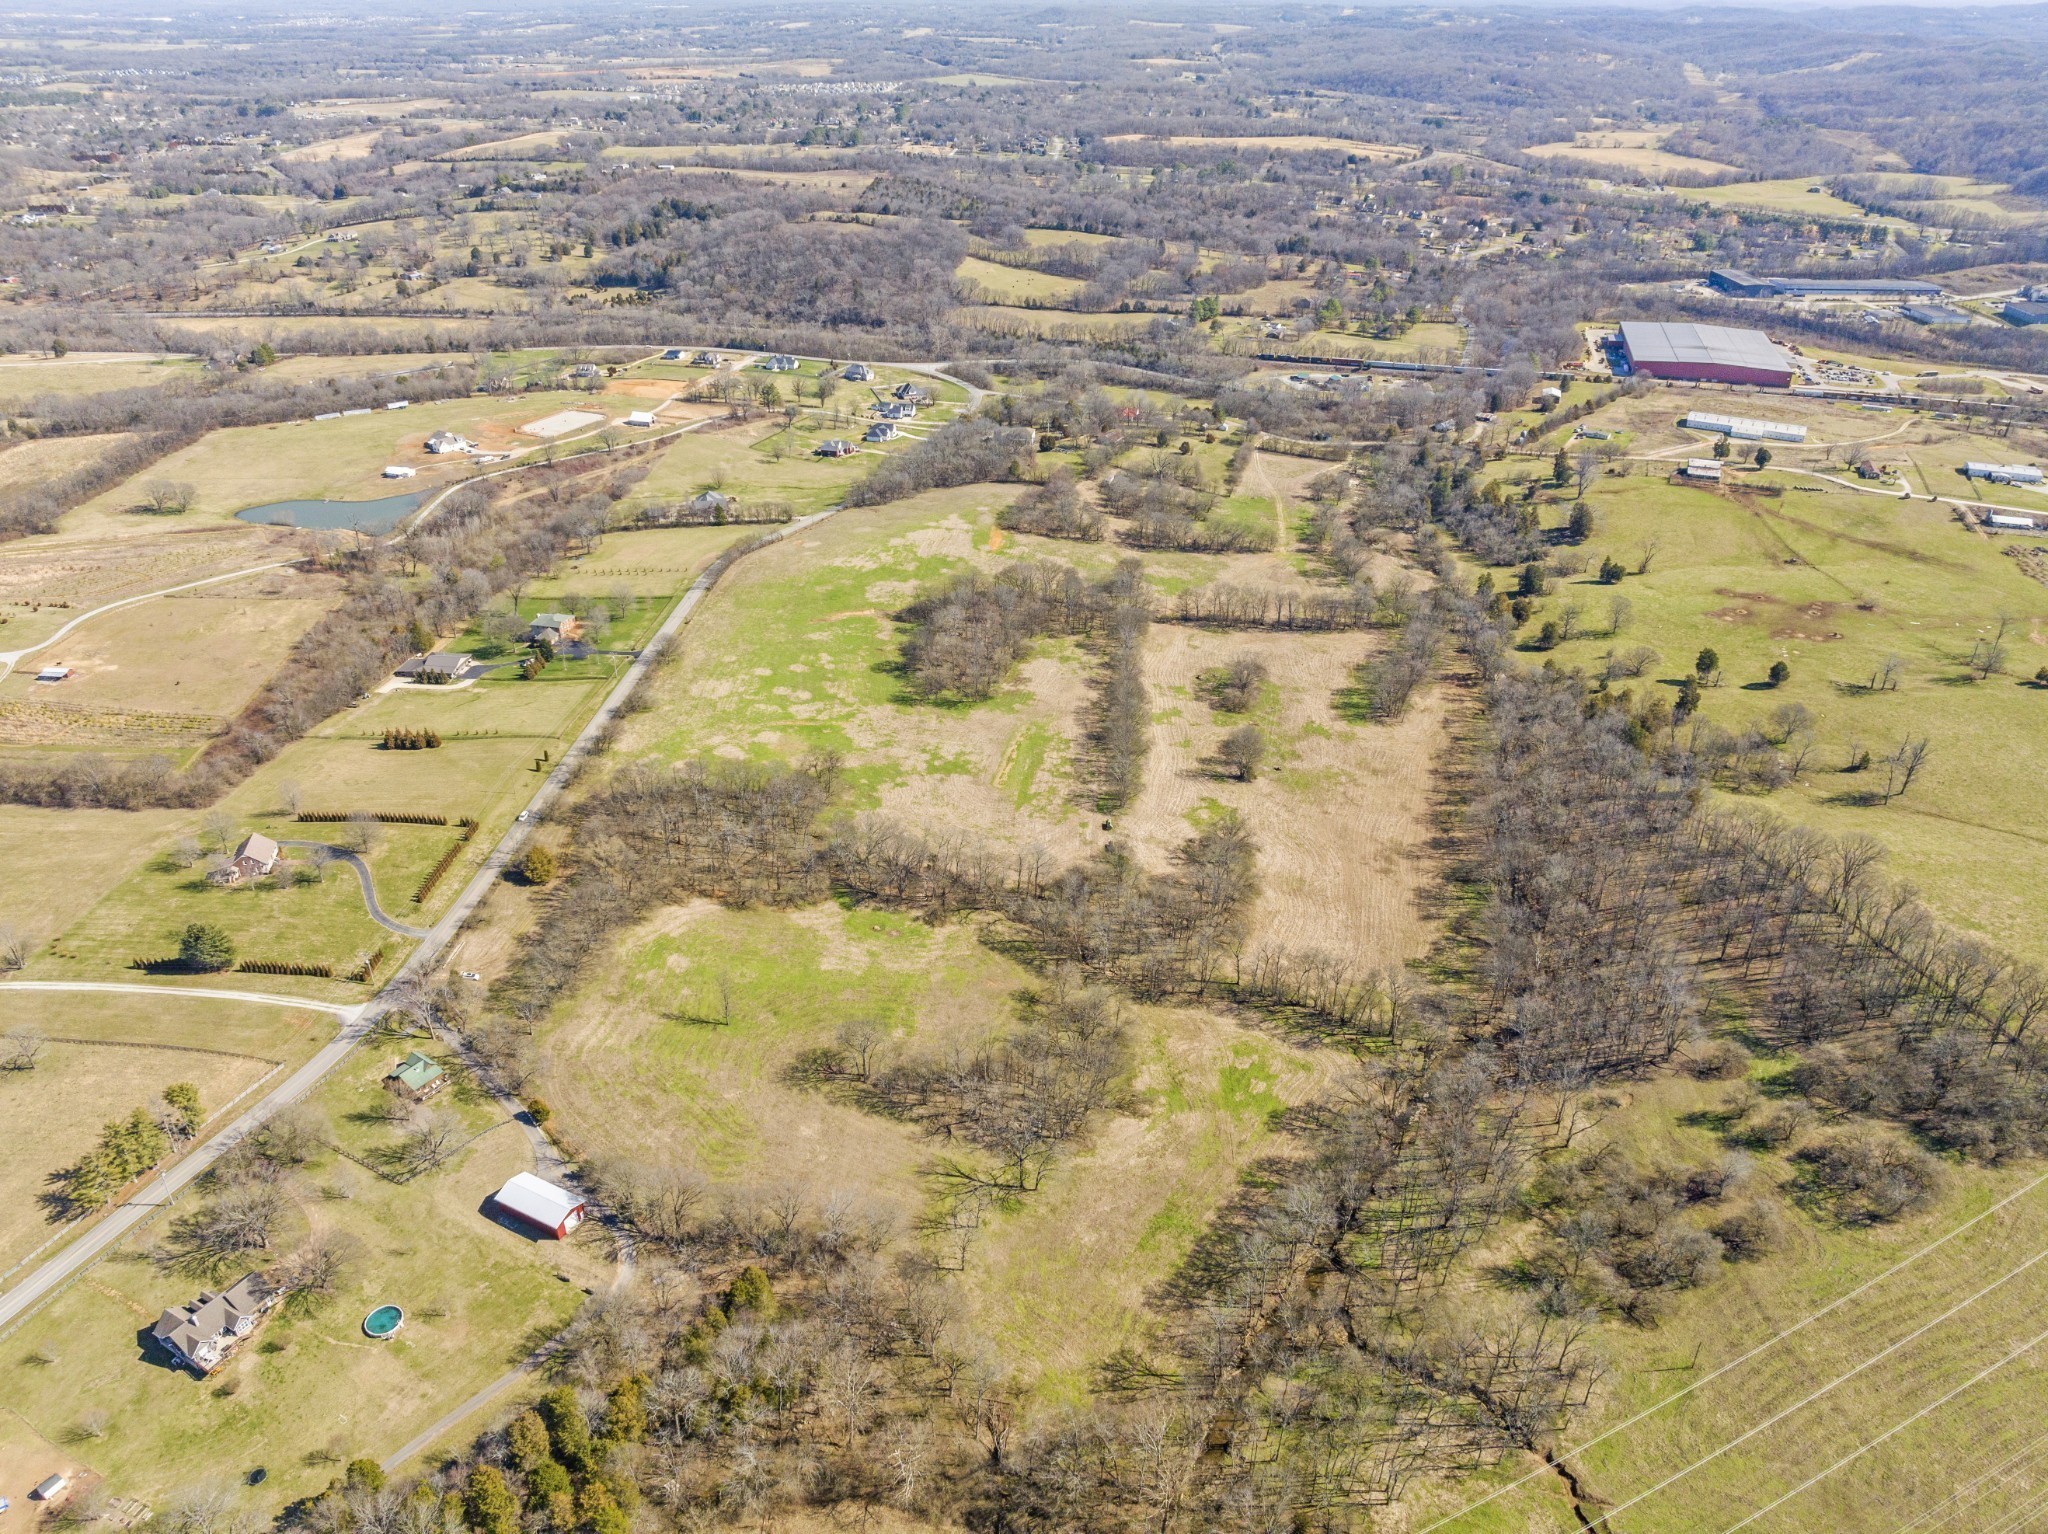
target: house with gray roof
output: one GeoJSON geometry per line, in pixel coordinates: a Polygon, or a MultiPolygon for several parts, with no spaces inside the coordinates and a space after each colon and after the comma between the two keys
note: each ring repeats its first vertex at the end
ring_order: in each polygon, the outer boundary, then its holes
{"type": "Polygon", "coordinates": [[[260,1272],[250,1272],[220,1293],[202,1293],[191,1304],[165,1310],[150,1334],[173,1358],[204,1376],[217,1370],[255,1330],[260,1320],[282,1295],[260,1272]]]}

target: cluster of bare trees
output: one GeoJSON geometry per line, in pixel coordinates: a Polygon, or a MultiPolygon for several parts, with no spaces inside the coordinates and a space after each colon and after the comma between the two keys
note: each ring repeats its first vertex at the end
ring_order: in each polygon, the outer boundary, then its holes
{"type": "Polygon", "coordinates": [[[1391,621],[1393,609],[1386,594],[1367,583],[1340,590],[1313,588],[1299,590],[1249,587],[1221,581],[1207,586],[1185,588],[1175,594],[1171,608],[1158,615],[1166,620],[1216,628],[1264,628],[1318,632],[1360,629],[1391,621]]]}
{"type": "Polygon", "coordinates": [[[1174,460],[1164,458],[1147,473],[1121,469],[1112,470],[1099,484],[1100,501],[1111,514],[1127,519],[1118,532],[1119,540],[1131,547],[1217,553],[1258,551],[1273,548],[1278,536],[1265,520],[1243,521],[1214,516],[1218,503],[1215,493],[1192,484],[1171,471],[1174,460]]]}
{"type": "Polygon", "coordinates": [[[625,768],[579,806],[574,820],[574,870],[547,895],[547,941],[530,945],[495,997],[527,1022],[540,1017],[569,988],[613,934],[659,904],[702,895],[736,905],[809,903],[826,893],[829,867],[815,824],[830,797],[838,769],[834,759],[817,757],[796,767],[711,760],[686,763],[673,772],[640,765],[625,768]]]}
{"type": "Polygon", "coordinates": [[[999,527],[1041,536],[1091,542],[1102,540],[1104,521],[1099,512],[1083,498],[1071,470],[1062,464],[1054,469],[1044,484],[1025,491],[997,515],[999,527]]]}
{"type": "Polygon", "coordinates": [[[1417,689],[1434,671],[1443,639],[1442,607],[1432,597],[1418,601],[1386,645],[1356,668],[1354,686],[1344,703],[1373,721],[1389,721],[1402,715],[1417,689]]]}
{"type": "MultiPolygon", "coordinates": [[[[1056,631],[1076,610],[1041,596],[1042,573],[1027,566],[1012,566],[995,579],[969,572],[897,613],[898,620],[914,625],[902,646],[902,662],[911,686],[922,697],[981,701],[991,696],[1042,633],[1056,631]]],[[[1067,567],[1057,567],[1069,577],[1079,578],[1067,567]]]]}
{"type": "Polygon", "coordinates": [[[889,455],[846,493],[849,506],[875,505],[898,500],[933,489],[1004,480],[1035,480],[1037,439],[1028,429],[1004,426],[982,418],[958,418],[904,451],[889,455]]]}
{"type": "Polygon", "coordinates": [[[1550,1310],[1609,1309],[1640,1325],[1654,1319],[1664,1295],[1708,1282],[1724,1261],[1761,1257],[1777,1240],[1777,1218],[1771,1204],[1742,1200],[1747,1163],[1738,1153],[1709,1164],[1634,1166],[1610,1143],[1583,1154],[1555,1160],[1533,1180],[1526,1195],[1541,1223],[1545,1239],[1526,1261],[1525,1272],[1550,1310]]]}
{"type": "Polygon", "coordinates": [[[1144,646],[1150,619],[1149,595],[1140,561],[1123,559],[1100,589],[1106,612],[1093,640],[1101,658],[1095,693],[1087,716],[1086,749],[1099,787],[1098,808],[1111,813],[1129,804],[1139,791],[1149,739],[1150,705],[1143,677],[1144,646]]]}
{"type": "Polygon", "coordinates": [[[1158,876],[1141,869],[1117,843],[1085,862],[1058,871],[1047,866],[1041,853],[1002,857],[960,840],[934,841],[914,830],[875,816],[859,816],[838,830],[831,851],[835,883],[865,898],[927,912],[993,911],[1014,922],[1045,960],[1074,964],[1091,977],[1143,996],[1196,993],[1228,981],[1232,957],[1241,949],[1250,905],[1257,892],[1255,843],[1240,822],[1226,817],[1190,838],[1176,852],[1172,872],[1158,876]]]}

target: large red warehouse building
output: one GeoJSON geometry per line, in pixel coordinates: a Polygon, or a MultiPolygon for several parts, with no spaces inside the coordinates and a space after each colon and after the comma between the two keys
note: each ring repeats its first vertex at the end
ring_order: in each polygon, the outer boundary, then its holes
{"type": "Polygon", "coordinates": [[[1760,331],[1685,323],[1626,321],[1620,325],[1621,348],[1632,371],[1650,377],[1783,387],[1790,385],[1796,371],[1790,355],[1760,331]]]}

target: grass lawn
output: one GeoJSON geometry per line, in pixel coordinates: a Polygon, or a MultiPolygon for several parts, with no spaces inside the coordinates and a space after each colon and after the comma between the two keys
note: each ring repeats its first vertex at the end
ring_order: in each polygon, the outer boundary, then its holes
{"type": "MultiPolygon", "coordinates": [[[[152,856],[46,950],[29,969],[32,979],[132,979],[131,961],[174,959],[180,934],[188,923],[216,923],[232,935],[238,959],[331,964],[339,976],[364,955],[391,941],[395,956],[401,941],[371,920],[365,909],[358,881],[346,867],[330,867],[320,884],[270,887],[265,882],[230,889],[207,884],[204,863],[181,870],[162,854],[152,856]]],[[[427,837],[427,828],[385,827],[391,844],[404,848],[427,837]]],[[[313,982],[324,996],[343,988],[339,981],[313,982]]],[[[341,828],[306,827],[310,840],[341,828]]],[[[256,988],[272,989],[273,976],[262,976],[256,988]]]]}
{"type": "Polygon", "coordinates": [[[596,551],[566,560],[555,575],[526,584],[524,595],[545,607],[575,591],[609,600],[613,592],[624,589],[636,597],[668,597],[682,591],[713,558],[751,533],[747,527],[721,527],[658,529],[604,534],[596,551]]]}
{"type": "MultiPolygon", "coordinates": [[[[714,485],[742,502],[784,502],[799,516],[841,500],[847,486],[873,463],[860,454],[845,460],[828,460],[811,456],[817,441],[836,435],[859,437],[861,426],[849,415],[844,423],[782,431],[780,421],[757,423],[730,430],[701,430],[678,436],[647,477],[620,506],[624,512],[687,500],[714,485]]],[[[843,412],[857,409],[853,386],[843,386],[836,403],[843,412]]],[[[743,532],[724,528],[730,543],[743,532]]]]}
{"type": "MultiPolygon", "coordinates": [[[[273,1249],[247,1265],[276,1260],[318,1229],[353,1237],[358,1253],[332,1298],[304,1308],[288,1303],[215,1375],[204,1381],[170,1367],[141,1337],[164,1307],[189,1300],[205,1280],[165,1270],[148,1255],[166,1232],[163,1218],[149,1222],[17,1332],[0,1367],[0,1384],[18,1415],[46,1439],[69,1442],[111,1492],[157,1503],[212,1476],[265,1468],[269,1478],[250,1503],[267,1510],[322,1487],[340,1471],[331,1455],[379,1457],[511,1367],[568,1319],[610,1260],[600,1233],[566,1244],[536,1242],[484,1216],[482,1202],[508,1175],[533,1166],[525,1138],[509,1123],[478,1138],[448,1166],[399,1187],[329,1153],[287,1184],[294,1207],[273,1249]],[[388,1341],[372,1342],[359,1329],[364,1314],[386,1301],[404,1307],[406,1324],[388,1341]],[[105,1417],[104,1437],[81,1439],[78,1426],[95,1412],[105,1417]]],[[[353,1110],[389,1061],[366,1048],[314,1100],[332,1121],[353,1110]]],[[[204,1195],[188,1192],[172,1209],[180,1213],[204,1195]]]]}
{"type": "MultiPolygon", "coordinates": [[[[2048,876],[2048,839],[2040,834],[2037,785],[2048,771],[2048,695],[2022,681],[2047,659],[2048,592],[2006,554],[2019,544],[1964,530],[1945,507],[1807,487],[1814,482],[1765,473],[1722,493],[1636,478],[1598,480],[1588,497],[1595,509],[1594,562],[1610,553],[1632,568],[1651,538],[1659,543],[1650,573],[1619,585],[1634,613],[1622,636],[1579,638],[1545,658],[1592,669],[1610,646],[1648,645],[1662,656],[1647,685],[1671,687],[1703,646],[1717,650],[1729,685],[1707,690],[1702,717],[1739,732],[1790,701],[1813,712],[1819,746],[1805,779],[1767,801],[1779,813],[1839,835],[1867,834],[1887,845],[1894,874],[1913,883],[1951,921],[2026,957],[2048,959],[2031,892],[2048,876]],[[1905,737],[1925,735],[1933,749],[1909,795],[1883,807],[1863,803],[1870,775],[1842,772],[1852,741],[1883,754],[1905,737]],[[1974,641],[1989,636],[2001,612],[2011,616],[2008,674],[1973,684],[1964,669],[1974,641]],[[1868,693],[1861,689],[1890,653],[1905,660],[1905,677],[1897,692],[1868,693]],[[1792,678],[1778,690],[1753,687],[1776,659],[1789,664],[1792,678]]],[[[1561,584],[1543,611],[1579,601],[1596,631],[1604,626],[1609,591],[1582,577],[1561,584]]]]}

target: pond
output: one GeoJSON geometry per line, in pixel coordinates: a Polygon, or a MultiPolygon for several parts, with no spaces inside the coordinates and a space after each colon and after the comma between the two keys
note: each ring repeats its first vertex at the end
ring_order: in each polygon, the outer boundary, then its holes
{"type": "Polygon", "coordinates": [[[389,532],[424,501],[430,491],[417,491],[372,500],[342,501],[316,499],[292,499],[257,506],[236,513],[237,519],[247,522],[324,530],[358,529],[365,533],[380,534],[389,532]]]}
{"type": "Polygon", "coordinates": [[[362,1324],[364,1333],[373,1338],[381,1339],[391,1336],[403,1322],[403,1310],[396,1305],[386,1304],[378,1307],[368,1314],[362,1324]]]}

